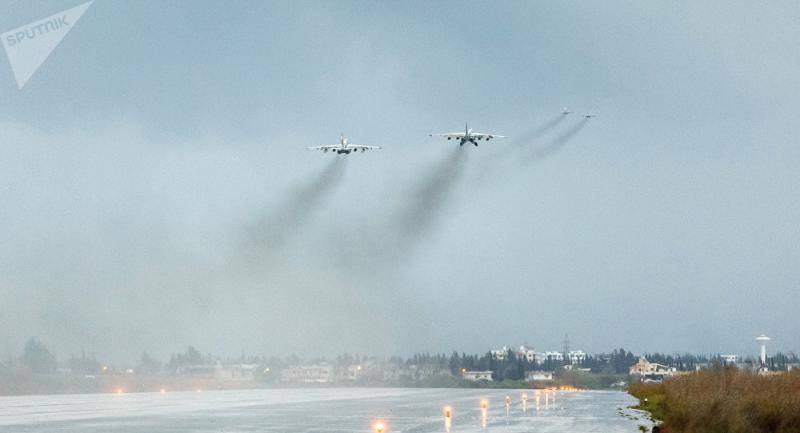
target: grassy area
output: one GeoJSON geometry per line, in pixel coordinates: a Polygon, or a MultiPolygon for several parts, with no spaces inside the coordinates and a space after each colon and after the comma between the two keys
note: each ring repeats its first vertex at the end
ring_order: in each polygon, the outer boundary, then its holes
{"type": "Polygon", "coordinates": [[[692,373],[674,378],[661,384],[632,384],[627,390],[641,401],[638,408],[651,412],[652,418],[663,421],[663,432],[680,433],[800,433],[800,371],[767,376],[762,376],[735,369],[716,369],[692,373]]]}

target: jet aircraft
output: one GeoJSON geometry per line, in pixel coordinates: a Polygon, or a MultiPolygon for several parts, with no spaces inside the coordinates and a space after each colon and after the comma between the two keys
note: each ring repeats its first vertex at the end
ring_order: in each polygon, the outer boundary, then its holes
{"type": "Polygon", "coordinates": [[[466,123],[464,132],[443,133],[437,134],[429,134],[429,136],[435,136],[446,137],[448,141],[453,139],[459,141],[459,145],[462,146],[466,143],[471,143],[478,147],[478,141],[483,140],[488,141],[495,138],[507,138],[506,136],[486,133],[482,133],[474,132],[466,123]]]}
{"type": "Polygon", "coordinates": [[[308,147],[309,150],[320,150],[324,153],[331,151],[337,154],[350,154],[351,152],[356,153],[359,151],[364,152],[367,150],[377,150],[383,148],[379,146],[374,146],[351,144],[345,136],[341,134],[339,143],[334,145],[328,145],[308,147]]]}

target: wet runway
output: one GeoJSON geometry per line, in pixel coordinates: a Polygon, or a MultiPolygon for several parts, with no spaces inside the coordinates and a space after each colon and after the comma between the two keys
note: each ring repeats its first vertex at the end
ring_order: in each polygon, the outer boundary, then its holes
{"type": "Polygon", "coordinates": [[[355,433],[372,431],[372,424],[379,420],[386,424],[385,432],[448,432],[486,432],[632,432],[636,432],[638,425],[650,423],[621,417],[617,410],[635,404],[634,398],[622,392],[557,392],[554,399],[540,392],[538,410],[534,390],[426,389],[347,388],[343,389],[286,389],[188,392],[0,397],[0,432],[122,433],[255,432],[291,433],[300,432],[355,433]],[[451,422],[446,425],[443,407],[451,407],[451,422]],[[522,392],[528,392],[527,411],[523,409],[522,392]],[[484,418],[481,408],[481,399],[488,403],[484,418]],[[506,417],[506,396],[512,397],[506,417]]]}

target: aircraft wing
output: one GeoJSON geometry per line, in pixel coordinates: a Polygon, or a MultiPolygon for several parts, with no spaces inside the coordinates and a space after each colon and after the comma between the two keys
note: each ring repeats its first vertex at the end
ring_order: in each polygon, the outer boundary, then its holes
{"type": "Polygon", "coordinates": [[[340,148],[340,145],[325,145],[321,146],[307,147],[308,150],[321,150],[325,151],[340,148]]]}
{"type": "Polygon", "coordinates": [[[455,132],[451,133],[443,133],[429,134],[429,136],[436,136],[452,138],[462,138],[466,135],[465,134],[464,132],[455,132]]]}
{"type": "Polygon", "coordinates": [[[368,150],[378,150],[383,148],[379,146],[362,145],[352,144],[347,143],[347,148],[351,148],[357,150],[363,150],[361,151],[368,150]]]}
{"type": "Polygon", "coordinates": [[[499,138],[508,138],[507,136],[499,135],[484,133],[471,133],[471,136],[473,136],[477,138],[486,138],[490,139],[499,138]]]}

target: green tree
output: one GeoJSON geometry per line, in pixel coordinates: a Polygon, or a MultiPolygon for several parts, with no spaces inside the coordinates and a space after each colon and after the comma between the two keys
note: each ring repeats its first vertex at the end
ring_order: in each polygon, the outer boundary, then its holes
{"type": "Polygon", "coordinates": [[[152,374],[157,373],[161,370],[162,364],[157,360],[152,357],[145,351],[142,354],[138,370],[144,373],[148,373],[152,374]]]}
{"type": "Polygon", "coordinates": [[[35,338],[29,339],[24,348],[20,361],[29,368],[33,373],[42,374],[46,374],[55,372],[57,365],[56,357],[49,351],[45,345],[35,338]]]}

